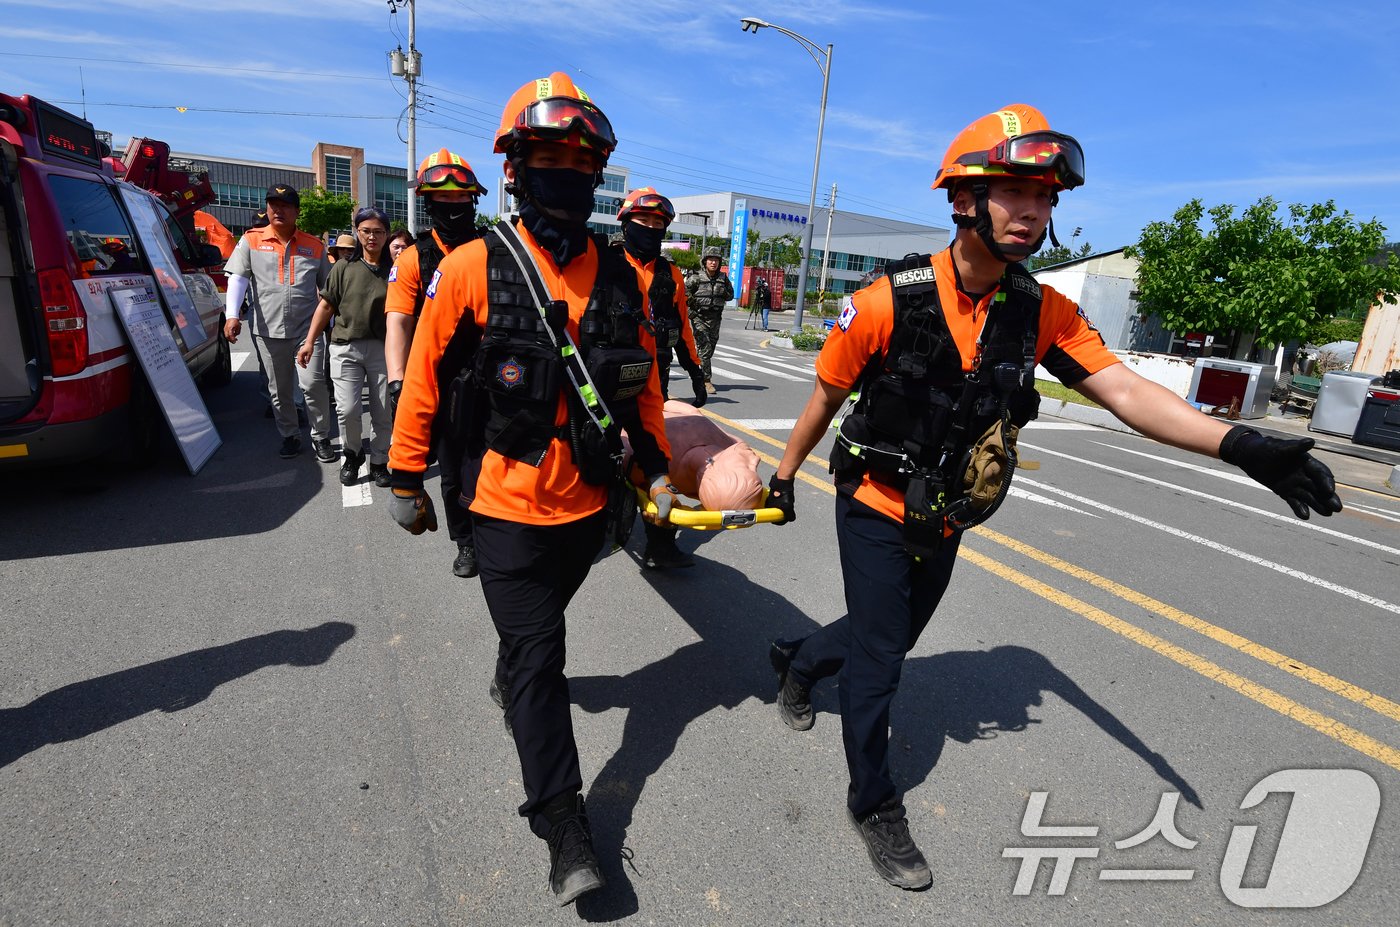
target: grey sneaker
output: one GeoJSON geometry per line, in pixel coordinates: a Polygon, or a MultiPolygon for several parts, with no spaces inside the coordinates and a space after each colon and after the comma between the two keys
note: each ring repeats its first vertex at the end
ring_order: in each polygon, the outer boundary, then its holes
{"type": "Polygon", "coordinates": [[[563,906],[571,903],[582,894],[603,887],[604,881],[591,841],[591,833],[582,797],[577,798],[576,812],[554,825],[547,836],[550,855],[550,885],[559,905],[563,906]]]}
{"type": "Polygon", "coordinates": [[[928,888],[932,882],[932,876],[926,860],[913,841],[908,828],[904,805],[898,804],[858,819],[848,811],[851,822],[865,843],[870,858],[876,870],[885,881],[897,887],[908,890],[920,890],[928,888]]]}
{"type": "Polygon", "coordinates": [[[770,644],[770,662],[779,677],[779,688],[776,700],[778,711],[783,722],[793,730],[806,731],[814,727],[814,715],[810,698],[810,687],[799,682],[789,674],[790,665],[802,641],[775,641],[770,644]]]}

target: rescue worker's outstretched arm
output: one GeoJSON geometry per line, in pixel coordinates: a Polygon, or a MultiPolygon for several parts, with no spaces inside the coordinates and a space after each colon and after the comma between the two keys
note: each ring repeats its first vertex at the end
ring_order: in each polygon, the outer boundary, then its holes
{"type": "Polygon", "coordinates": [[[1231,425],[1200,413],[1164,387],[1138,375],[1119,363],[1089,376],[1073,387],[1104,407],[1135,430],[1155,440],[1231,463],[1284,499],[1298,518],[1308,519],[1310,508],[1325,516],[1341,510],[1342,505],[1335,492],[1335,484],[1330,469],[1307,453],[1313,446],[1312,439],[1267,438],[1243,425],[1231,425]]]}
{"type": "Polygon", "coordinates": [[[297,351],[296,359],[299,365],[303,367],[307,366],[313,353],[316,341],[329,324],[336,308],[322,296],[313,315],[308,332],[303,343],[297,351]]]}
{"type": "Polygon", "coordinates": [[[783,456],[769,485],[770,493],[768,505],[781,510],[785,516],[782,525],[795,520],[793,494],[796,473],[807,457],[824,436],[834,416],[850,393],[849,389],[834,386],[818,376],[813,392],[796,423],[787,443],[783,456]]]}
{"type": "Polygon", "coordinates": [[[386,327],[384,345],[387,376],[387,381],[391,384],[402,381],[417,319],[414,315],[398,312],[385,312],[386,327]]]}

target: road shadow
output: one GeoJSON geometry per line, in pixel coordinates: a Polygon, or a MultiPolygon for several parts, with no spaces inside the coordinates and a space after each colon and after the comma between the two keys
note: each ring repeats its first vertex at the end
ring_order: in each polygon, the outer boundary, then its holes
{"type": "MultiPolygon", "coordinates": [[[[579,917],[591,921],[611,921],[637,913],[637,901],[630,879],[648,877],[648,846],[626,840],[636,805],[649,779],[670,758],[689,723],[716,709],[734,709],[752,697],[770,702],[776,693],[776,678],[767,660],[768,641],[774,636],[804,636],[818,625],[778,593],[757,584],[732,567],[706,560],[693,569],[642,572],[645,579],[701,639],[626,675],[570,677],[571,700],[586,712],[595,713],[620,708],[627,711],[621,744],[594,779],[587,797],[589,816],[608,886],[577,901],[579,917]]],[[[627,555],[633,557],[644,541],[640,528],[632,536],[627,555]]]]}
{"type": "Polygon", "coordinates": [[[197,475],[191,476],[167,432],[159,460],[147,469],[135,469],[113,457],[67,466],[13,472],[0,486],[0,508],[7,526],[0,534],[0,562],[260,534],[276,530],[311,500],[335,472],[312,454],[309,434],[302,429],[303,449],[299,456],[286,461],[277,455],[281,440],[273,423],[263,417],[264,400],[256,393],[257,370],[236,373],[228,386],[202,393],[223,443],[197,475]]]}
{"type": "Polygon", "coordinates": [[[174,713],[204,701],[218,686],[266,667],[281,665],[305,667],[323,664],[357,632],[354,625],[342,622],[329,622],[303,630],[281,630],[191,652],[61,687],[17,708],[0,709],[0,769],[43,746],[78,740],[152,711],[174,713]]]}
{"type": "Polygon", "coordinates": [[[923,782],[937,765],[948,739],[964,745],[1024,730],[1042,721],[1030,716],[1030,709],[1041,706],[1045,692],[1055,694],[1148,765],[1157,775],[1196,807],[1203,807],[1199,795],[1172,765],[1042,654],[1025,647],[1007,645],[983,651],[956,651],[907,660],[892,715],[892,744],[902,740],[907,749],[890,751],[891,769],[902,788],[910,789],[923,782]]]}

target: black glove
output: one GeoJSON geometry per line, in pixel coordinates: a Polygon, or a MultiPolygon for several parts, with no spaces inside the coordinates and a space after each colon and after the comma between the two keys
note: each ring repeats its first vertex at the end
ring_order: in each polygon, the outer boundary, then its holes
{"type": "Polygon", "coordinates": [[[778,509],[784,516],[783,520],[775,523],[781,525],[790,523],[796,520],[794,505],[794,492],[795,486],[794,479],[780,479],[775,475],[770,479],[767,506],[778,509]]]}
{"type": "Polygon", "coordinates": [[[708,395],[705,385],[705,381],[703,375],[698,373],[692,376],[691,380],[694,396],[692,403],[695,408],[702,408],[706,403],[708,395]]]}
{"type": "Polygon", "coordinates": [[[1309,518],[1309,507],[1325,517],[1342,510],[1342,504],[1335,491],[1335,481],[1329,468],[1308,453],[1314,446],[1313,438],[1285,439],[1264,436],[1247,426],[1236,425],[1223,437],[1218,453],[1222,460],[1238,467],[1253,479],[1273,491],[1287,502],[1297,517],[1305,520],[1309,518]]]}
{"type": "Polygon", "coordinates": [[[400,394],[402,390],[402,379],[388,382],[387,389],[387,400],[392,424],[396,417],[396,412],[400,394]]]}
{"type": "Polygon", "coordinates": [[[414,535],[420,535],[425,531],[437,531],[438,524],[433,504],[430,497],[421,489],[411,489],[396,487],[391,492],[390,509],[391,517],[402,527],[414,535]]]}

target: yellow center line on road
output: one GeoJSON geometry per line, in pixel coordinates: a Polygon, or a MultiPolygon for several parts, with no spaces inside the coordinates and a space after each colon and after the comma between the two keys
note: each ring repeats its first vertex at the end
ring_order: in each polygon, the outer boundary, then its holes
{"type": "Polygon", "coordinates": [[[1400,751],[1338,721],[1288,698],[1279,693],[1232,672],[1208,660],[994,560],[964,547],[960,549],[959,556],[996,575],[1126,638],[1248,698],[1395,769],[1400,771],[1400,751]]]}
{"type": "MultiPolygon", "coordinates": [[[[1395,769],[1400,771],[1400,751],[1363,733],[1181,647],[973,550],[962,546],[958,556],[1061,607],[1087,619],[1287,717],[1395,769]]],[[[1134,604],[1393,719],[1400,720],[1400,705],[1170,606],[1155,599],[982,526],[973,532],[1134,604]]],[[[775,447],[784,448],[784,443],[710,412],[703,413],[719,423],[775,447]]],[[[831,483],[799,470],[796,477],[832,495],[836,493],[831,483]]],[[[778,459],[755,450],[760,459],[776,468],[778,459]]],[[[808,461],[826,467],[826,462],[809,456],[808,461]]]]}
{"type": "Polygon", "coordinates": [[[1400,704],[1335,677],[1323,671],[1175,608],[1158,600],[1012,538],[983,527],[977,527],[974,533],[1112,594],[1130,603],[1199,633],[1209,638],[1368,708],[1393,720],[1400,721],[1400,704]]]}

